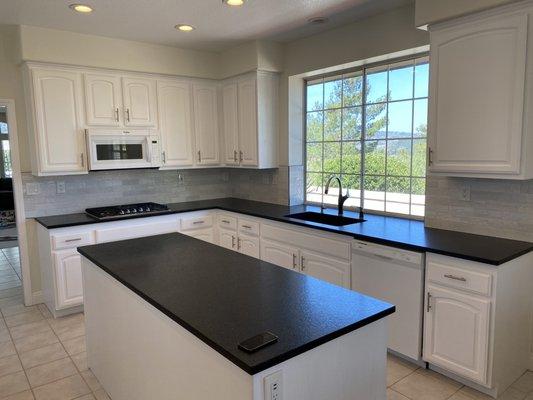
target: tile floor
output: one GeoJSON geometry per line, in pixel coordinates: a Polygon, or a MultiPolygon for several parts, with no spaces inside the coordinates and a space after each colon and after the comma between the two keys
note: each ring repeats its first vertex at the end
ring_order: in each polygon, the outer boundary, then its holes
{"type": "MultiPolygon", "coordinates": [[[[18,261],[18,249],[1,249],[0,261],[0,285],[17,281],[13,275],[18,276],[18,285],[0,286],[0,400],[101,400],[110,399],[87,366],[85,347],[85,332],[84,317],[81,313],[58,319],[54,319],[44,304],[24,308],[20,283],[20,269],[18,261]]],[[[393,356],[389,356],[387,375],[387,400],[489,400],[489,397],[466,387],[437,373],[426,370],[393,356]]],[[[527,372],[510,387],[499,399],[505,400],[533,400],[533,372],[527,372]]]]}

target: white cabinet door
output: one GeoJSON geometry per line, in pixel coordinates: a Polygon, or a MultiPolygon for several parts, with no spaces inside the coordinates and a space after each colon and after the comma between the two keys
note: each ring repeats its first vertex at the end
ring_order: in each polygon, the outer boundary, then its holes
{"type": "Polygon", "coordinates": [[[170,167],[187,166],[193,164],[193,137],[192,118],[191,95],[191,87],[189,83],[177,81],[158,81],[158,102],[159,108],[160,130],[162,145],[162,163],[163,167],[170,167]]]}
{"type": "Polygon", "coordinates": [[[217,108],[217,86],[214,84],[210,85],[204,84],[198,84],[193,87],[194,107],[195,133],[196,143],[196,163],[199,165],[211,165],[220,163],[219,146],[219,138],[217,108]]]}
{"type": "Polygon", "coordinates": [[[134,127],[156,127],[156,110],[157,106],[156,91],[156,84],[155,80],[146,78],[123,78],[122,83],[124,110],[124,125],[134,127]]]}
{"type": "Polygon", "coordinates": [[[84,137],[81,127],[81,122],[83,106],[82,93],[82,81],[81,74],[75,71],[69,71],[40,68],[33,68],[32,73],[36,131],[35,151],[38,165],[38,173],[51,174],[78,173],[87,171],[84,137]]]}
{"type": "Polygon", "coordinates": [[[189,231],[183,231],[182,233],[195,238],[211,243],[214,243],[214,237],[213,230],[212,228],[208,228],[206,229],[201,229],[189,231]]]}
{"type": "Polygon", "coordinates": [[[119,76],[107,74],[91,74],[84,74],[85,88],[86,121],[87,125],[104,126],[120,126],[121,122],[120,113],[121,115],[122,105],[121,80],[119,76]]]}
{"type": "Polygon", "coordinates": [[[424,360],[479,383],[486,383],[487,379],[488,348],[489,342],[490,299],[483,299],[430,285],[427,286],[426,315],[424,327],[424,360]]]}
{"type": "Polygon", "coordinates": [[[236,243],[236,237],[237,235],[235,231],[228,230],[226,229],[220,229],[219,232],[219,245],[228,249],[233,250],[235,249],[236,243]]]}
{"type": "Polygon", "coordinates": [[[435,172],[488,174],[493,173],[520,174],[526,55],[527,15],[500,16],[482,21],[470,22],[436,30],[431,33],[431,68],[429,128],[429,169],[435,172]]]}
{"type": "Polygon", "coordinates": [[[317,278],[349,289],[351,284],[350,274],[351,266],[349,262],[343,262],[333,259],[329,256],[325,256],[304,250],[301,251],[300,266],[301,271],[307,274],[317,278]]]}
{"type": "Polygon", "coordinates": [[[239,127],[239,159],[241,164],[254,166],[258,164],[257,108],[256,85],[256,79],[252,78],[238,83],[238,105],[239,127]]]}
{"type": "Polygon", "coordinates": [[[298,248],[272,241],[262,239],[260,245],[260,251],[261,259],[276,265],[295,270],[299,270],[298,264],[299,252],[298,248]]]}
{"type": "Polygon", "coordinates": [[[237,85],[234,83],[223,86],[222,91],[223,115],[224,122],[223,126],[224,132],[224,146],[223,163],[231,165],[235,165],[239,163],[239,126],[238,103],[237,85]]]}
{"type": "Polygon", "coordinates": [[[81,257],[76,249],[68,249],[70,250],[59,251],[54,253],[55,263],[55,270],[57,297],[56,309],[61,309],[83,304],[83,290],[81,264],[81,257]]]}
{"type": "Polygon", "coordinates": [[[245,235],[240,235],[238,238],[239,244],[239,249],[240,253],[256,258],[260,258],[260,242],[258,237],[253,237],[245,235]]]}

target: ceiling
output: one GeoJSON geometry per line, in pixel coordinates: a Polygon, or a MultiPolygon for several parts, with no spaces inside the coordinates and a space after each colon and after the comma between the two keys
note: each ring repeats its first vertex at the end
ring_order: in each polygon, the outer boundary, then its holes
{"type": "Polygon", "coordinates": [[[131,40],[204,50],[221,51],[250,40],[266,39],[284,42],[306,36],[329,29],[412,2],[412,0],[248,0],[242,7],[228,7],[219,0],[14,0],[0,0],[0,24],[29,25],[131,40]],[[87,15],[77,14],[69,9],[68,5],[75,2],[81,2],[94,7],[94,12],[87,15]],[[173,27],[179,23],[187,23],[196,27],[195,31],[188,33],[177,32],[173,27]],[[327,23],[319,25],[310,25],[307,20],[317,16],[330,18],[327,23]]]}

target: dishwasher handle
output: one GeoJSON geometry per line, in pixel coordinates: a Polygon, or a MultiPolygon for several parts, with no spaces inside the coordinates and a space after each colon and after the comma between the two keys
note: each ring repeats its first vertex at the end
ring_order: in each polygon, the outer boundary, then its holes
{"type": "Polygon", "coordinates": [[[357,241],[354,241],[352,245],[353,252],[391,262],[400,262],[412,264],[421,265],[422,261],[422,254],[420,253],[398,249],[391,247],[357,241]]]}

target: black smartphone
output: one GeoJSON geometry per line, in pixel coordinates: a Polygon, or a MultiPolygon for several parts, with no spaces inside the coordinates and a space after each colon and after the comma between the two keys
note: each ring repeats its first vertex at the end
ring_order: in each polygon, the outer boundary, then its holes
{"type": "Polygon", "coordinates": [[[256,351],[270,344],[274,343],[278,341],[278,337],[270,332],[265,332],[245,340],[238,344],[238,348],[244,351],[251,353],[256,351]]]}

